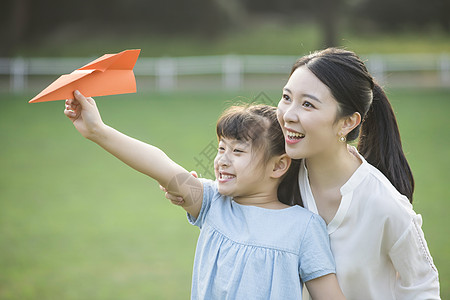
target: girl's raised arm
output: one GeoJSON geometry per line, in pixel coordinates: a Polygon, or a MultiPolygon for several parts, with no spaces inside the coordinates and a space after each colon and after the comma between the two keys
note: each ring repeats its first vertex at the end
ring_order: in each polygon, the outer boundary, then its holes
{"type": "Polygon", "coordinates": [[[86,138],[96,143],[110,153],[134,169],[155,179],[172,194],[183,197],[184,201],[183,208],[194,217],[198,216],[201,207],[203,194],[202,183],[183,168],[171,160],[163,151],[158,148],[130,137],[104,124],[102,120],[94,99],[85,97],[77,91],[74,91],[75,99],[66,100],[65,114],[73,123],[76,129],[86,138]]]}

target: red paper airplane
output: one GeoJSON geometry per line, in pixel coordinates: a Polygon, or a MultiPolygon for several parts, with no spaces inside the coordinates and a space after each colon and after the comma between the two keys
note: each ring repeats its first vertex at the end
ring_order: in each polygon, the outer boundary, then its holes
{"type": "Polygon", "coordinates": [[[136,92],[136,84],[133,69],[141,50],[139,48],[134,50],[128,50],[115,54],[106,54],[69,74],[61,76],[31,100],[28,102],[30,103],[72,99],[74,90],[79,90],[84,96],[89,97],[119,94],[130,93],[136,92]]]}

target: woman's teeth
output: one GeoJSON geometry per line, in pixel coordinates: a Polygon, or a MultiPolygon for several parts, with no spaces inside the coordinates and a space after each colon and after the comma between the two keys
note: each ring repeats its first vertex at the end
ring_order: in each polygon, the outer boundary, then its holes
{"type": "Polygon", "coordinates": [[[300,139],[305,137],[305,135],[304,134],[295,132],[287,131],[287,135],[289,139],[300,139]]]}

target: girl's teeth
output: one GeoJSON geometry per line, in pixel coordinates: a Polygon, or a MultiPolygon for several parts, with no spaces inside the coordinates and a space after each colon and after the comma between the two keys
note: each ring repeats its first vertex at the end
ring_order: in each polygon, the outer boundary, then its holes
{"type": "Polygon", "coordinates": [[[235,177],[232,175],[226,175],[222,174],[221,177],[223,179],[231,179],[235,177]]]}

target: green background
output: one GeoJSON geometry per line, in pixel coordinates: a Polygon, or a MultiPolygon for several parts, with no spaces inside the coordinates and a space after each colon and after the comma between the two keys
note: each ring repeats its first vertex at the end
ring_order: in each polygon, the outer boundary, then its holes
{"type": "MultiPolygon", "coordinates": [[[[183,210],[165,199],[156,182],[126,166],[96,145],[81,137],[63,113],[64,105],[62,101],[33,104],[26,103],[34,94],[13,95],[2,93],[0,100],[0,299],[189,299],[191,272],[198,229],[188,224],[183,210]]],[[[450,298],[450,242],[448,238],[447,214],[450,209],[447,181],[450,168],[450,124],[447,119],[450,108],[449,91],[444,89],[387,89],[397,115],[405,151],[415,176],[416,184],[414,209],[424,217],[423,229],[440,276],[442,299],[450,298]]],[[[261,91],[277,104],[281,91],[263,90],[258,92],[240,92],[228,93],[221,91],[159,94],[152,93],[99,97],[97,102],[106,123],[129,135],[160,147],[173,159],[189,170],[199,169],[196,159],[214,138],[215,121],[223,109],[235,101],[252,101],[261,91]]]]}

